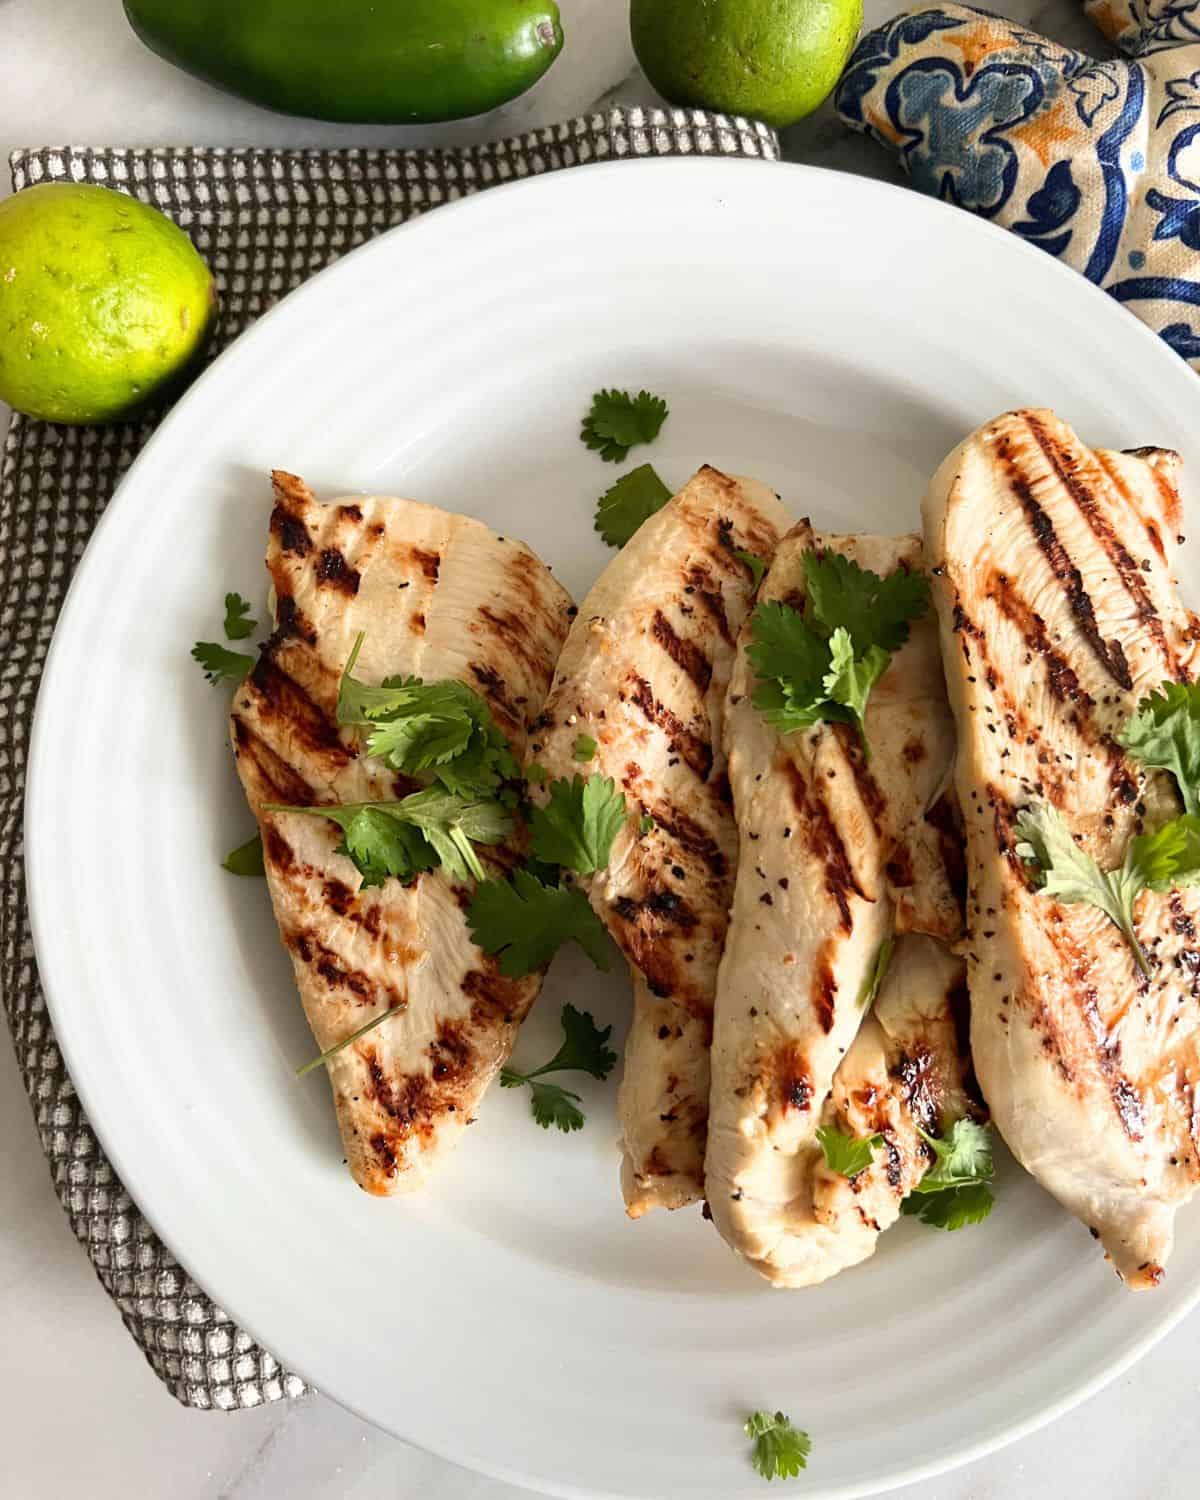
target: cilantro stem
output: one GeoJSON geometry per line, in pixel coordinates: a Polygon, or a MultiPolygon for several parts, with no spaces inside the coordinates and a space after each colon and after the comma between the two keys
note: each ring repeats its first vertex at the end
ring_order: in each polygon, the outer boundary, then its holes
{"type": "Polygon", "coordinates": [[[1147,960],[1134,926],[1132,912],[1126,913],[1123,908],[1119,908],[1120,914],[1118,925],[1126,938],[1131,949],[1140,972],[1145,979],[1150,980],[1152,976],[1147,960]]]}
{"type": "Polygon", "coordinates": [[[407,1007],[407,1001],[399,1001],[386,1011],[376,1016],[358,1028],[340,1042],[296,1070],[295,1077],[301,1078],[325,1064],[361,1037],[379,1026],[388,1019],[407,1007]]]}

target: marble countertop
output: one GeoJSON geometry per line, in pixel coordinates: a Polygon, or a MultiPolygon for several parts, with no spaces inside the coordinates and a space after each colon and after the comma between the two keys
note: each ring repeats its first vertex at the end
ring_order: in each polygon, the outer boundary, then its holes
{"type": "MultiPolygon", "coordinates": [[[[381,1433],[321,1397],[231,1415],[192,1413],[176,1405],[151,1374],[75,1243],[53,1193],[11,1050],[0,1041],[0,1323],[0,1424],[5,1432],[3,1492],[17,1500],[56,1500],[78,1492],[93,1500],[280,1500],[517,1500],[520,1492],[454,1468],[381,1433]]],[[[282,119],[227,98],[170,69],[142,50],[123,23],[120,0],[0,0],[0,154],[27,144],[448,144],[518,131],[585,111],[598,103],[656,101],[630,55],[623,0],[561,0],[569,49],[536,90],[486,122],[421,130],[361,129],[282,119]]],[[[894,1493],[901,1500],[1041,1500],[1120,1496],[1125,1500],[1183,1500],[1194,1495],[1200,1463],[1198,1312],[1123,1378],[1067,1417],[1000,1453],[928,1484],[894,1493]]],[[[826,108],[785,137],[787,157],[882,177],[896,175],[890,160],[863,139],[846,135],[826,108]]],[[[992,0],[992,6],[1074,46],[1103,50],[1073,0],[992,0]]],[[[898,0],[866,0],[866,25],[876,24],[899,8],[898,0]]],[[[0,436],[9,415],[0,405],[0,436]]]]}

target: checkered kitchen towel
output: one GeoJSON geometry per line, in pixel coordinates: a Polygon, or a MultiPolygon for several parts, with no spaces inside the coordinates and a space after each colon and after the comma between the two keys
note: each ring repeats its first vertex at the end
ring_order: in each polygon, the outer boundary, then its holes
{"type": "MultiPolygon", "coordinates": [[[[80,1106],[62,1060],[39,986],[25,903],[22,858],[24,763],[37,687],[48,645],[72,572],[117,483],[153,430],[154,420],[103,428],[64,428],[15,417],[7,439],[0,476],[0,969],[0,986],[19,1063],[60,1200],[104,1287],[156,1373],[181,1402],[197,1408],[238,1409],[305,1393],[305,1385],[233,1323],[174,1260],[122,1187],[80,1106]]],[[[383,151],[32,149],[15,152],[10,163],[16,191],[49,180],[81,181],[119,188],[158,206],[187,230],[216,275],[222,300],[216,348],[228,342],[288,291],[370,236],[445,202],[512,179],[598,161],[654,156],[709,155],[778,159],[778,139],[764,126],[699,111],[615,109],[511,139],[457,150],[383,151]]]]}

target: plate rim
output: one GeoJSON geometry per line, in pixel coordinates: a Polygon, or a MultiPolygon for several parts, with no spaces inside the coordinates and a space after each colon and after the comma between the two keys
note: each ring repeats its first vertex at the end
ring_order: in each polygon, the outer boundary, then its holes
{"type": "MultiPolygon", "coordinates": [[[[878,197],[918,215],[954,214],[963,234],[993,237],[999,253],[1012,259],[1024,256],[1075,288],[1071,296],[1091,298],[1098,315],[1123,314],[1129,332],[1161,351],[1162,379],[1196,381],[1196,374],[1142,320],[1068,265],[992,222],[896,183],[809,164],[715,155],[621,159],[581,164],[483,188],[425,211],[370,238],[294,288],[232,340],[209,364],[162,418],[121,479],[93,531],[72,576],[53,631],[40,678],[28,744],[22,818],[26,899],[40,985],[65,1067],[90,1124],[121,1182],[127,1185],[139,1172],[111,1148],[94,1106],[98,1098],[82,1046],[68,1019],[64,1027],[55,998],[54,945],[49,939],[54,882],[33,832],[42,783],[43,743],[50,738],[50,715],[67,669],[62,659],[65,629],[98,561],[97,539],[104,536],[142,468],[187,417],[194,395],[227,376],[224,367],[271,336],[276,321],[293,317],[315,288],[358,275],[370,259],[396,253],[393,240],[480,213],[495,199],[509,205],[519,194],[552,200],[564,178],[569,184],[581,169],[591,175],[700,176],[787,174],[813,181],[835,197],[878,197]]],[[[998,1421],[974,1440],[951,1442],[939,1457],[890,1473],[881,1481],[808,1487],[813,1500],[859,1500],[948,1473],[1030,1435],[1082,1404],[1133,1366],[1200,1304],[1199,1276],[1176,1308],[1093,1374],[1022,1420],[998,1421]]],[[[334,1392],[338,1382],[307,1374],[305,1362],[282,1353],[289,1339],[260,1338],[253,1313],[246,1318],[238,1297],[213,1299],[284,1366],[361,1419],[419,1449],[502,1482],[573,1500],[628,1500],[624,1493],[537,1478],[476,1455],[465,1459],[446,1444],[387,1425],[334,1392]]],[[[187,1257],[131,1188],[133,1203],[186,1272],[187,1257]]],[[[1187,394],[1200,406],[1200,386],[1187,394]]]]}

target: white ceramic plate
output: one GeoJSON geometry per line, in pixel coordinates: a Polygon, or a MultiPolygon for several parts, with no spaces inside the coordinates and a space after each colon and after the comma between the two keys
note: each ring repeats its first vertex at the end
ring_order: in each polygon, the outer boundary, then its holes
{"type": "MultiPolygon", "coordinates": [[[[395,492],[465,511],[528,539],[579,597],[609,556],[592,532],[593,501],[617,474],[579,444],[579,418],[599,386],[646,386],[669,397],[672,416],[648,458],[675,485],[703,461],[763,478],[823,527],[893,531],[915,526],[925,478],[966,430],[1013,404],[1052,404],[1096,443],[1173,445],[1200,467],[1200,383],[1173,353],[1090,285],[1010,235],[920,197],[841,174],[763,164],[681,161],[592,167],[487,193],[369,244],[264,317],[181,401],[127,478],[91,544],[59,625],[39,704],[28,806],[28,873],[42,977],[73,1079],[123,1181],[183,1263],[233,1316],[318,1387],[396,1434],[474,1468],[561,1494],[726,1500],[762,1494],[739,1423],[756,1406],[783,1407],[814,1437],[806,1496],[862,1495],[944,1469],[1030,1429],[1110,1378],[1165,1332],[1200,1296],[1200,1217],[1185,1212],[1165,1286],[1141,1297],[1123,1290],[1086,1232],[1007,1161],[989,1223],[950,1237],[906,1221],[887,1234],[874,1261],[814,1291],[773,1292],[735,1260],[695,1210],[628,1223],[618,1196],[612,1086],[585,1084],[588,1126],[570,1138],[537,1130],[521,1093],[493,1090],[470,1137],[425,1196],[380,1203],[356,1191],[345,1171],[324,1081],[291,1074],[313,1052],[261,884],[230,878],[217,863],[252,827],[224,744],[226,692],[208,688],[187,653],[196,638],[217,638],[224,590],[263,600],[269,467],[293,469],[322,493],[395,492]]],[[[626,984],[556,963],[517,1056],[541,1060],[567,997],[625,1028],[626,984]]]]}

